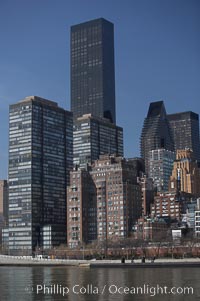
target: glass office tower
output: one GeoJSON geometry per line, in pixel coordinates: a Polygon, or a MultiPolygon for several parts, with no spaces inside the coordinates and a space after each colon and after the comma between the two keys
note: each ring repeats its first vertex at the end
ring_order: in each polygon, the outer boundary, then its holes
{"type": "Polygon", "coordinates": [[[9,133],[9,246],[10,254],[32,254],[37,247],[45,249],[45,246],[52,247],[60,244],[66,242],[66,185],[69,180],[69,172],[72,167],[73,153],[73,126],[72,113],[58,107],[57,103],[34,96],[30,96],[19,102],[10,106],[9,133]]]}
{"type": "Polygon", "coordinates": [[[184,112],[166,115],[169,121],[171,127],[174,140],[175,150],[181,150],[189,148],[193,151],[194,159],[200,162],[200,150],[199,129],[199,115],[193,112],[189,111],[188,112],[184,112]]]}
{"type": "Polygon", "coordinates": [[[123,129],[104,118],[99,118],[95,117],[90,114],[86,114],[81,117],[77,118],[76,122],[74,122],[73,141],[73,146],[74,156],[73,161],[74,165],[80,166],[81,168],[85,167],[85,168],[95,160],[99,159],[100,155],[104,155],[105,154],[123,156],[123,129]]]}
{"type": "Polygon", "coordinates": [[[145,161],[145,171],[148,175],[149,167],[149,151],[163,148],[167,150],[174,151],[174,144],[169,122],[167,118],[165,107],[163,101],[154,102],[150,103],[150,104],[147,116],[144,121],[141,136],[140,142],[141,156],[145,161]]]}
{"type": "Polygon", "coordinates": [[[114,59],[114,27],[112,23],[102,18],[71,26],[71,109],[73,113],[74,119],[83,115],[90,113],[95,116],[108,118],[111,122],[115,123],[116,119],[115,114],[115,82],[114,59]]]}
{"type": "Polygon", "coordinates": [[[170,151],[165,149],[158,149],[154,150],[149,151],[149,168],[148,173],[149,177],[153,179],[154,186],[159,192],[164,191],[168,191],[169,187],[169,180],[172,172],[173,166],[174,161],[176,157],[175,152],[170,151]]]}

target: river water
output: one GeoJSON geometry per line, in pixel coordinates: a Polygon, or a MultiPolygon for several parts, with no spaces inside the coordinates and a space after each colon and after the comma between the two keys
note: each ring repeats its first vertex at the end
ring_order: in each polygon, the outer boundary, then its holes
{"type": "Polygon", "coordinates": [[[94,268],[62,267],[8,267],[2,266],[0,269],[0,301],[21,301],[44,300],[57,300],[82,301],[86,300],[91,301],[107,301],[112,300],[129,301],[133,300],[138,301],[142,300],[163,301],[165,300],[188,301],[200,300],[200,268],[136,268],[94,268]]]}

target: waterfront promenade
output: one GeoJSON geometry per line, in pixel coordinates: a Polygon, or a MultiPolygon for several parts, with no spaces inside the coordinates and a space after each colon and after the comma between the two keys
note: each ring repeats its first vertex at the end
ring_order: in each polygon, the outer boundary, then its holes
{"type": "Polygon", "coordinates": [[[30,256],[14,256],[0,255],[0,266],[38,266],[36,265],[43,266],[71,266],[92,267],[90,268],[99,267],[103,267],[101,268],[110,267],[167,267],[176,267],[181,266],[196,267],[200,267],[200,258],[185,258],[181,259],[165,258],[159,258],[154,261],[156,262],[151,262],[151,259],[146,259],[144,264],[141,261],[141,259],[137,259],[132,263],[130,259],[125,261],[125,263],[121,263],[121,260],[94,260],[96,259],[89,260],[85,260],[63,259],[51,259],[33,258],[30,256]]]}
{"type": "Polygon", "coordinates": [[[0,255],[0,266],[12,265],[15,266],[31,266],[38,265],[43,266],[64,265],[77,266],[82,262],[88,262],[85,260],[80,260],[60,259],[53,259],[37,258],[33,258],[30,256],[16,256],[0,255]]]}

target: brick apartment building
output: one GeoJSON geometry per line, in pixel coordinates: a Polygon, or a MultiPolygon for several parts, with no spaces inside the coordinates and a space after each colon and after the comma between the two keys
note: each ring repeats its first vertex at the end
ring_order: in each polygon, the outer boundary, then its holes
{"type": "Polygon", "coordinates": [[[69,247],[75,247],[84,243],[89,243],[96,240],[100,242],[104,242],[111,239],[119,239],[128,237],[133,228],[135,221],[141,216],[142,210],[140,187],[137,181],[137,173],[133,160],[120,157],[104,155],[100,159],[95,161],[93,165],[86,170],[75,170],[71,172],[70,183],[68,187],[67,200],[67,238],[69,247]]]}

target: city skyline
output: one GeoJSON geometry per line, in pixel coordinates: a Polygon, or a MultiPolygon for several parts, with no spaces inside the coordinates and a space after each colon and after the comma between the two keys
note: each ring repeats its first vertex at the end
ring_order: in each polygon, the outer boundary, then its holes
{"type": "Polygon", "coordinates": [[[112,0],[91,5],[91,1],[85,1],[85,5],[80,14],[76,12],[76,5],[81,5],[81,1],[69,2],[60,1],[60,5],[56,5],[54,1],[49,1],[47,6],[39,1],[28,3],[24,0],[19,3],[1,3],[0,18],[1,22],[2,52],[0,59],[2,70],[2,75],[0,87],[0,99],[1,103],[0,118],[1,139],[0,156],[1,163],[0,178],[7,178],[8,156],[8,106],[29,95],[35,95],[56,101],[62,107],[69,109],[70,98],[69,93],[70,82],[69,78],[70,26],[76,24],[100,17],[105,18],[113,23],[115,27],[115,64],[117,119],[117,125],[124,127],[124,135],[125,157],[139,156],[139,140],[143,122],[149,103],[159,100],[164,100],[166,108],[168,114],[187,111],[192,111],[199,114],[198,99],[200,95],[200,89],[198,85],[200,76],[199,43],[198,37],[200,29],[198,17],[200,10],[200,4],[196,1],[171,1],[165,2],[155,1],[143,1],[139,4],[135,1],[125,1],[126,5],[121,6],[121,1],[115,1],[114,8],[112,0]],[[34,21],[36,15],[38,23],[34,21]]]}

